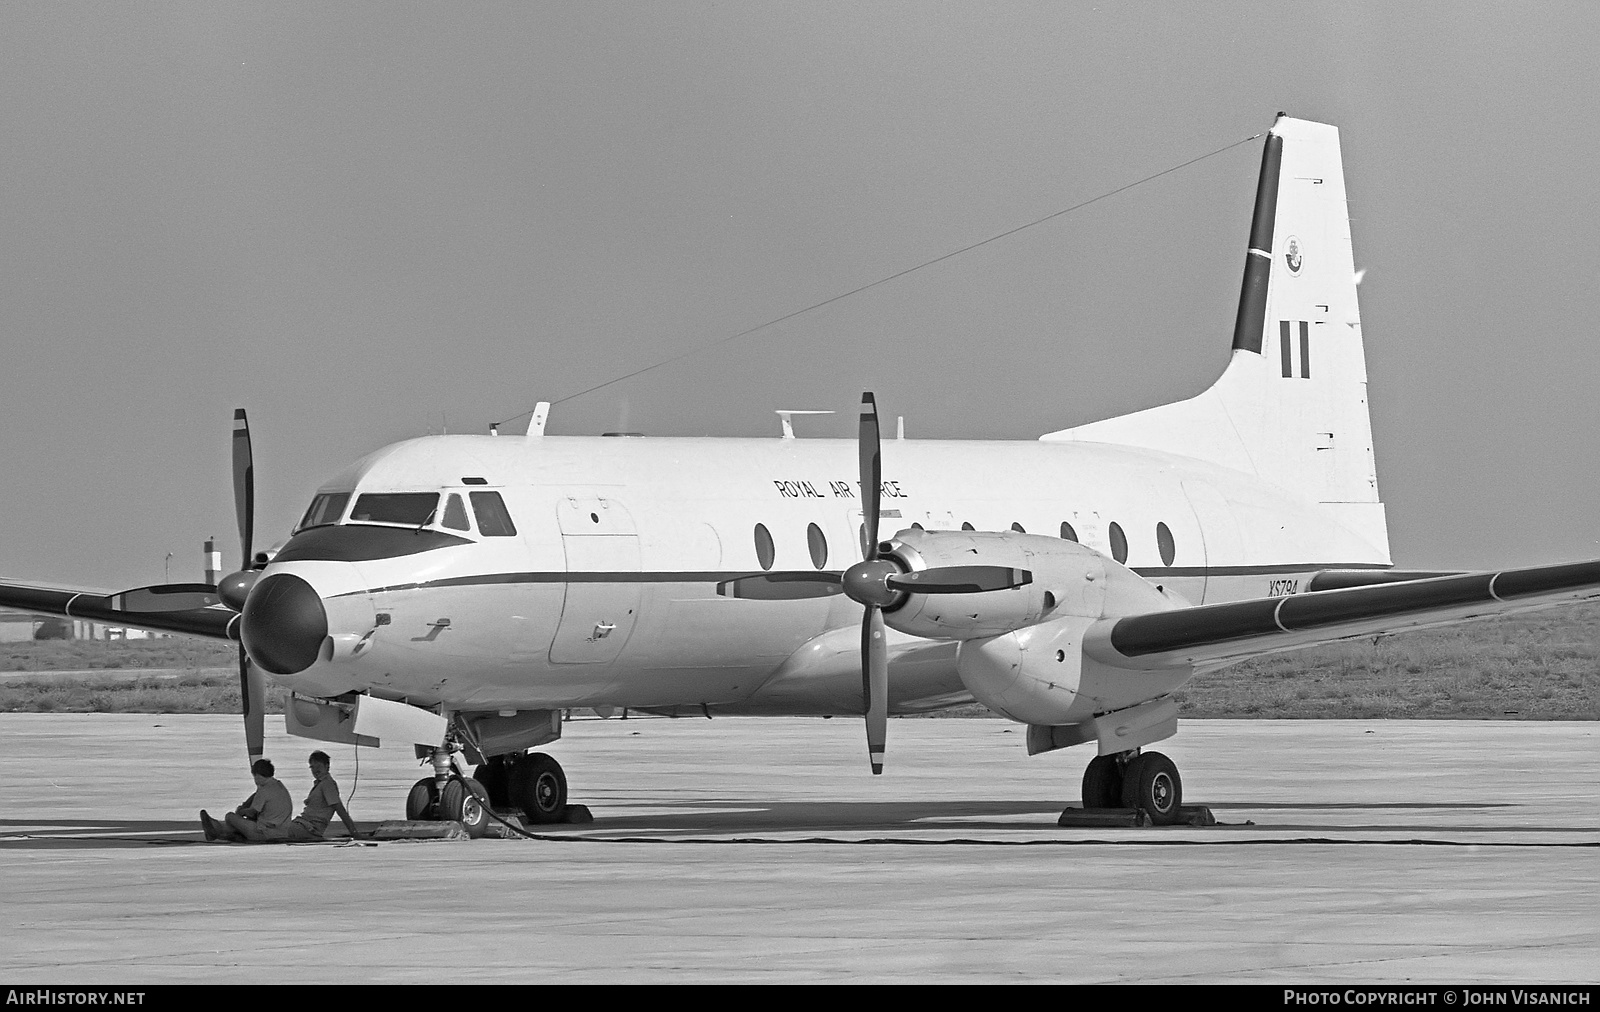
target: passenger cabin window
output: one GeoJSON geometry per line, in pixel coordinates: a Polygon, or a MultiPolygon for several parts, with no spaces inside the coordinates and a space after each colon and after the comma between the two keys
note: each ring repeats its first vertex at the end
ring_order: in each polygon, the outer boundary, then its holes
{"type": "Polygon", "coordinates": [[[1113,558],[1118,563],[1126,563],[1128,556],[1128,544],[1125,534],[1118,523],[1112,522],[1109,526],[1109,540],[1113,558]]]}
{"type": "Polygon", "coordinates": [[[459,494],[451,493],[447,498],[443,521],[443,526],[450,529],[465,531],[470,530],[470,524],[462,498],[459,494]]]}
{"type": "Polygon", "coordinates": [[[469,493],[472,510],[476,518],[479,532],[485,537],[511,537],[518,534],[499,492],[489,491],[476,491],[469,493]]]}
{"type": "Polygon", "coordinates": [[[757,523],[754,529],[754,540],[758,561],[763,570],[771,570],[775,560],[775,544],[767,528],[762,524],[757,523]]]}
{"type": "Polygon", "coordinates": [[[304,515],[296,530],[317,526],[337,524],[351,498],[351,493],[323,493],[315,496],[312,503],[304,515]]]}
{"type": "Polygon", "coordinates": [[[1172,533],[1165,523],[1161,522],[1156,525],[1156,532],[1158,548],[1163,564],[1168,567],[1172,566],[1175,558],[1175,543],[1172,533]]]}
{"type": "Polygon", "coordinates": [[[828,549],[824,533],[817,524],[811,523],[808,527],[808,545],[812,561],[816,569],[820,570],[825,567],[828,555],[828,549]]]}
{"type": "Polygon", "coordinates": [[[440,497],[438,493],[409,493],[367,493],[359,496],[350,516],[351,522],[364,523],[395,524],[416,527],[424,526],[436,516],[440,497]]]}

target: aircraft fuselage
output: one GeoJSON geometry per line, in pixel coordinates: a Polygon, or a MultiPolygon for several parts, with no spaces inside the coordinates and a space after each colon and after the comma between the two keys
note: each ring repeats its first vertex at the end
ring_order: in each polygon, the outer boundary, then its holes
{"type": "MultiPolygon", "coordinates": [[[[426,705],[477,710],[605,706],[757,713],[859,712],[859,605],[840,594],[792,600],[745,600],[719,592],[719,584],[752,574],[844,569],[860,558],[861,504],[853,440],[437,436],[396,444],[365,458],[322,486],[333,493],[500,493],[516,526],[516,536],[486,537],[478,529],[446,531],[435,516],[419,530],[388,526],[386,546],[345,552],[303,546],[343,535],[318,526],[299,532],[263,574],[292,573],[314,586],[328,614],[329,646],[310,667],[276,680],[316,697],[364,689],[426,705]],[[438,532],[447,544],[422,550],[438,532]]],[[[1296,592],[1307,575],[1326,568],[1388,565],[1387,553],[1343,527],[1317,505],[1237,471],[1160,452],[1092,443],[898,440],[883,444],[882,537],[902,529],[1008,531],[1072,538],[1129,567],[1181,603],[1198,604],[1296,592]]],[[[931,709],[970,699],[956,673],[956,643],[891,634],[891,705],[898,712],[931,709]]]]}

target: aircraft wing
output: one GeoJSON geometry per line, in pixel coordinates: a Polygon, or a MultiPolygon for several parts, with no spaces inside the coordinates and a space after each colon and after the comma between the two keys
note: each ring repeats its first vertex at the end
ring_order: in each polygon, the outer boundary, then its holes
{"type": "Polygon", "coordinates": [[[223,640],[238,640],[238,613],[216,604],[215,588],[201,584],[175,584],[141,588],[111,595],[0,582],[0,607],[31,613],[88,620],[113,625],[223,640]]]}
{"type": "Polygon", "coordinates": [[[1258,655],[1340,640],[1442,625],[1585,600],[1600,599],[1600,560],[1486,573],[1470,573],[1219,604],[1100,620],[1086,632],[1085,651],[1097,659],[1120,668],[1154,669],[1225,663],[1258,655]]]}

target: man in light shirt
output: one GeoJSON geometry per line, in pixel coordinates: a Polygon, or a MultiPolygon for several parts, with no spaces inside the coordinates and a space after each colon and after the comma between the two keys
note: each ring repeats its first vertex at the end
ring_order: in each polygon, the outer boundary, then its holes
{"type": "Polygon", "coordinates": [[[308,760],[314,783],[304,802],[304,807],[300,816],[280,827],[272,838],[292,842],[321,840],[333,816],[337,814],[352,839],[358,838],[359,832],[340,798],[337,784],[330,775],[330,757],[320,750],[311,753],[308,760]]]}

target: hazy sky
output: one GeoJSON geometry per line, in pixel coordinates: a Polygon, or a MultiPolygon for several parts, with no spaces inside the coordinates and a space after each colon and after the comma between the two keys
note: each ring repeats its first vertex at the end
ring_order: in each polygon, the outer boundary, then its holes
{"type": "MultiPolygon", "coordinates": [[[[201,540],[215,534],[236,563],[228,458],[231,408],[249,408],[256,439],[260,545],[280,538],[329,474],[382,444],[436,430],[469,431],[865,284],[1268,129],[1278,109],[1342,128],[1381,486],[1399,565],[1492,567],[1600,557],[1596,292],[1600,285],[1599,5],[1332,4],[847,3],[120,4],[6,3],[0,14],[0,575],[111,588],[160,581],[169,550],[174,580],[199,578],[201,540]]],[[[550,433],[777,434],[772,408],[838,408],[803,430],[848,437],[863,388],[916,437],[1020,438],[1198,392],[1226,363],[1261,148],[1255,141],[1087,208],[740,340],[554,408],[550,433]]]]}

